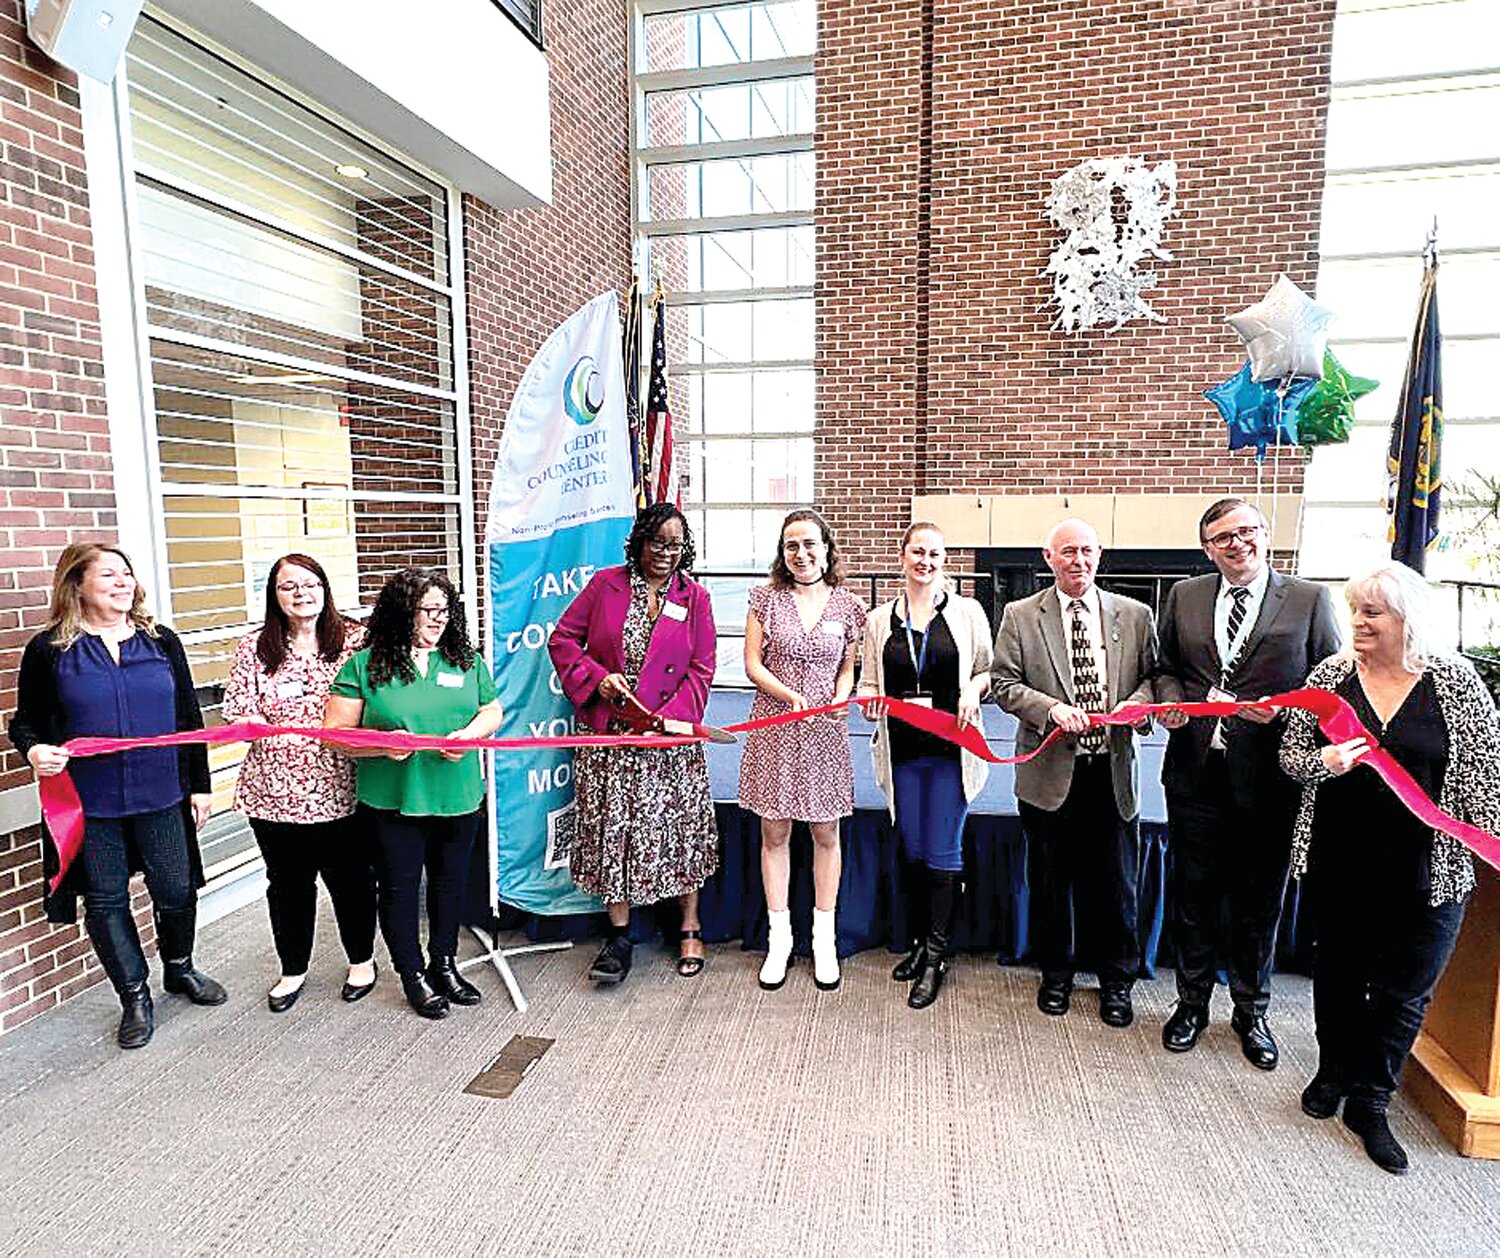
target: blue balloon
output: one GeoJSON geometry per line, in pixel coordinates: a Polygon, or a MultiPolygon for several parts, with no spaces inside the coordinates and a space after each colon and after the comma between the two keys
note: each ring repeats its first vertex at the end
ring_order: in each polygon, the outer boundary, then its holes
{"type": "Polygon", "coordinates": [[[1268,447],[1273,444],[1294,446],[1298,444],[1297,413],[1302,402],[1317,384],[1315,379],[1295,379],[1287,383],[1283,392],[1276,381],[1254,382],[1251,376],[1251,364],[1247,361],[1234,376],[1204,391],[1204,396],[1215,406],[1227,424],[1230,450],[1254,446],[1257,462],[1263,461],[1268,447]]]}

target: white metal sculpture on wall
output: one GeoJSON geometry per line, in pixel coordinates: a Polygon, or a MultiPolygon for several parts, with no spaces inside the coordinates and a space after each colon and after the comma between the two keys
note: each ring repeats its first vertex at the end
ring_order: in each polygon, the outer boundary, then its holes
{"type": "Polygon", "coordinates": [[[1053,276],[1054,328],[1077,332],[1107,323],[1116,328],[1135,318],[1165,321],[1145,300],[1144,293],[1158,283],[1156,273],[1136,269],[1150,258],[1170,259],[1172,255],[1160,244],[1166,221],[1176,204],[1176,165],[1170,160],[1151,165],[1135,156],[1089,159],[1072,168],[1053,183],[1046,201],[1047,214],[1066,236],[1053,252],[1044,273],[1053,276]]]}

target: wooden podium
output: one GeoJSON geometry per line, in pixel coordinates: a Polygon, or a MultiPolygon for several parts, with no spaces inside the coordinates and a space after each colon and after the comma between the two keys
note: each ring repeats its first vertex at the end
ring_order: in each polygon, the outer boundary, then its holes
{"type": "Polygon", "coordinates": [[[1500,874],[1476,861],[1477,882],[1452,961],[1437,988],[1422,1031],[1405,1070],[1404,1088],[1464,1156],[1500,1159],[1500,874]]]}

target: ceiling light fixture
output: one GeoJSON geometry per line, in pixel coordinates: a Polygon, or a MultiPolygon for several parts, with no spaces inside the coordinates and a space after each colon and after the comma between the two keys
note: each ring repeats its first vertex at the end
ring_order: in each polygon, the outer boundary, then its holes
{"type": "Polygon", "coordinates": [[[353,180],[362,180],[368,178],[369,172],[365,167],[352,163],[342,163],[335,167],[336,173],[342,177],[353,180]]]}

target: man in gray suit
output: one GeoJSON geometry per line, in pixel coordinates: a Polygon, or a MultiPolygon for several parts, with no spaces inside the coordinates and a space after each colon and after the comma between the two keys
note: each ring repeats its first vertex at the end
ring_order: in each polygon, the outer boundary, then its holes
{"type": "MultiPolygon", "coordinates": [[[[1208,1005],[1220,964],[1226,964],[1234,1012],[1231,1022],[1247,1059],[1263,1071],[1275,1069],[1279,1053],[1266,1017],[1274,946],[1287,882],[1293,822],[1300,787],[1282,772],[1277,759],[1282,725],[1276,711],[1249,703],[1234,718],[1189,721],[1179,712],[1163,716],[1171,734],[1163,769],[1170,833],[1172,928],[1177,948],[1178,1007],[1163,1028],[1163,1046],[1176,1053],[1192,1050],[1208,1023],[1208,1005]]],[[[1161,620],[1161,670],[1156,697],[1165,703],[1213,699],[1249,701],[1301,686],[1312,666],[1338,649],[1340,640],[1328,588],[1274,572],[1268,565],[1269,529],[1261,511],[1240,499],[1228,498],[1212,504],[1200,519],[1199,541],[1218,572],[1178,582],[1169,592],[1161,620]]]]}
{"type": "Polygon", "coordinates": [[[1034,750],[1054,726],[1071,735],[1015,769],[1015,787],[1031,860],[1034,956],[1043,972],[1036,1003],[1043,1013],[1060,1016],[1069,1011],[1075,968],[1073,929],[1075,896],[1086,904],[1097,946],[1101,1020],[1120,1028],[1132,1023],[1131,989],[1139,968],[1140,950],[1137,923],[1139,862],[1138,771],[1134,732],[1126,727],[1089,730],[1088,713],[1112,710],[1124,703],[1152,700],[1157,647],[1151,611],[1142,603],[1097,589],[1094,578],[1102,551],[1095,530],[1083,520],[1068,519],[1050,530],[1042,552],[1055,577],[1055,586],[1005,606],[992,667],[993,692],[1000,707],[1018,718],[1017,754],[1034,750]]]}

